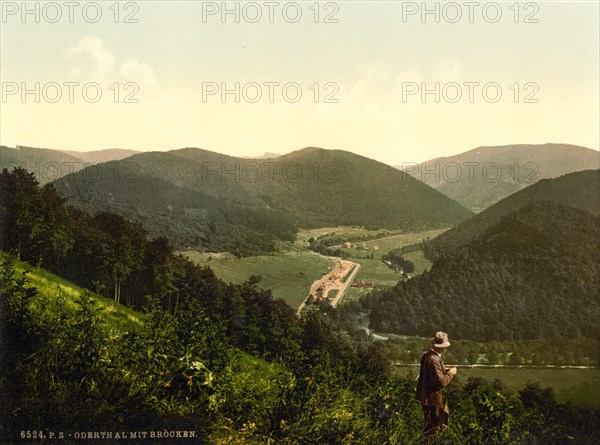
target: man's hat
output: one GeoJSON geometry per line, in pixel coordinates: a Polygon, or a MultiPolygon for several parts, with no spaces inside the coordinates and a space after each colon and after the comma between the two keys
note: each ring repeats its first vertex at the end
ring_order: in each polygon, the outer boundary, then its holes
{"type": "Polygon", "coordinates": [[[447,333],[440,331],[436,333],[435,337],[431,339],[432,344],[434,347],[443,348],[450,346],[450,342],[449,342],[447,333]]]}

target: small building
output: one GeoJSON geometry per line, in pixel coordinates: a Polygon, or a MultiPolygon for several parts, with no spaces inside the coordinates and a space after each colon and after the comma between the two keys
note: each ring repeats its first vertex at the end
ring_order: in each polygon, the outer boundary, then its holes
{"type": "Polygon", "coordinates": [[[362,280],[358,280],[360,281],[356,281],[351,284],[351,287],[366,288],[373,288],[374,286],[375,285],[371,282],[366,282],[362,280]]]}

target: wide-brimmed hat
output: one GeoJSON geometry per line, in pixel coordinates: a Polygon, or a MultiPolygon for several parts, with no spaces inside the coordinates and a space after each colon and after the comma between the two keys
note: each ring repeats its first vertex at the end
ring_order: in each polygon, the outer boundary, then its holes
{"type": "Polygon", "coordinates": [[[440,331],[435,334],[435,337],[431,339],[432,345],[439,348],[443,348],[447,347],[451,345],[448,339],[448,337],[447,333],[440,331]]]}

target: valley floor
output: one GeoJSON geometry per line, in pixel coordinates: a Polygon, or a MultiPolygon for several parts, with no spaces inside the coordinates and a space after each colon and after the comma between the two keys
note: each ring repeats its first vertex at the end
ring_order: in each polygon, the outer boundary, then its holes
{"type": "MultiPolygon", "coordinates": [[[[308,230],[300,229],[295,243],[281,243],[275,253],[264,255],[238,258],[226,252],[211,252],[186,251],[181,253],[199,265],[211,267],[215,274],[226,282],[241,283],[254,274],[262,277],[259,287],[272,290],[274,298],[281,298],[293,308],[297,310],[318,287],[315,283],[335,271],[336,264],[331,258],[338,258],[331,255],[324,255],[311,251],[308,247],[308,240],[312,238],[321,238],[333,236],[345,239],[365,239],[362,241],[353,243],[353,247],[342,249],[349,257],[339,260],[355,264],[353,280],[368,283],[365,287],[351,287],[352,280],[347,280],[347,285],[343,293],[331,298],[355,299],[370,292],[373,287],[392,287],[401,279],[401,275],[383,263],[382,257],[393,249],[417,243],[425,239],[434,237],[444,230],[398,233],[379,230],[368,230],[357,227],[334,227],[308,230]]],[[[422,251],[407,253],[405,257],[415,264],[415,273],[419,274],[431,267],[431,263],[423,257],[422,251]]],[[[332,253],[336,246],[331,246],[332,253]]]]}

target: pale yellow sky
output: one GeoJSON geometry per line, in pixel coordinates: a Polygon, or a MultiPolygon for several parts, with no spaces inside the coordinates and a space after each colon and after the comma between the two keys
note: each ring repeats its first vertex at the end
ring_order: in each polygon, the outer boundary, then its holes
{"type": "Polygon", "coordinates": [[[0,73],[2,96],[0,104],[0,144],[9,146],[24,145],[87,151],[106,148],[165,150],[194,146],[233,155],[250,156],[270,152],[284,153],[307,146],[347,150],[391,164],[415,162],[465,151],[477,146],[522,143],[570,143],[596,149],[600,146],[599,43],[599,2],[426,2],[341,1],[337,2],[120,2],[76,2],[72,8],[61,2],[24,2],[2,2],[0,73]]]}

